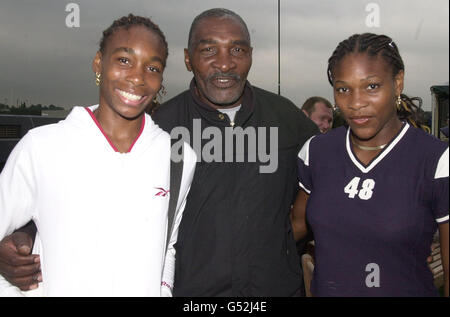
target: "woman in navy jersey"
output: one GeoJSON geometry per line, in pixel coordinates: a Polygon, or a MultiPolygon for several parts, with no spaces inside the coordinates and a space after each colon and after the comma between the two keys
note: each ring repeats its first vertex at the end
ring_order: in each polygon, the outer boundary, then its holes
{"type": "Polygon", "coordinates": [[[299,181],[302,188],[298,197],[291,216],[295,237],[300,239],[306,232],[305,215],[315,237],[315,267],[311,290],[313,296],[438,296],[426,259],[429,254],[434,232],[439,229],[442,256],[445,278],[445,295],[448,296],[448,246],[449,242],[448,223],[449,194],[448,185],[448,145],[423,131],[425,127],[420,124],[419,109],[412,100],[402,93],[404,82],[404,65],[396,44],[388,36],[365,33],[354,35],[340,43],[329,60],[328,77],[334,91],[335,103],[349,126],[336,129],[325,135],[316,136],[307,141],[299,154],[299,181]]]}

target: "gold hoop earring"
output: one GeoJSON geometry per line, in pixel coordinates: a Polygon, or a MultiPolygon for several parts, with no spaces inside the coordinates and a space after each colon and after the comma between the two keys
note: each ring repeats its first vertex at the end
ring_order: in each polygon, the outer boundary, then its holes
{"type": "Polygon", "coordinates": [[[162,95],[160,96],[164,96],[168,93],[167,92],[164,85],[161,85],[161,88],[159,93],[158,94],[162,95]]]}
{"type": "Polygon", "coordinates": [[[161,87],[159,91],[157,92],[152,101],[155,105],[160,105],[162,100],[162,97],[166,95],[167,92],[164,86],[162,84],[161,87]]]}
{"type": "Polygon", "coordinates": [[[101,80],[101,74],[99,73],[95,73],[95,84],[98,86],[100,86],[101,80]]]}

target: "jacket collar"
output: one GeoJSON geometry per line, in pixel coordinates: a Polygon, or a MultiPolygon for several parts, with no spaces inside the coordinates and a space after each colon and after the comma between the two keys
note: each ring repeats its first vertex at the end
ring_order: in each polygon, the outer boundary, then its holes
{"type": "MultiPolygon", "coordinates": [[[[210,121],[213,125],[222,126],[229,126],[229,121],[225,118],[221,112],[213,108],[202,101],[198,95],[196,91],[196,83],[194,77],[190,84],[190,91],[191,101],[198,112],[203,119],[210,121]]],[[[253,88],[250,83],[246,81],[242,103],[241,107],[237,113],[235,119],[235,126],[244,126],[251,116],[253,112],[255,105],[255,100],[253,88]]]]}

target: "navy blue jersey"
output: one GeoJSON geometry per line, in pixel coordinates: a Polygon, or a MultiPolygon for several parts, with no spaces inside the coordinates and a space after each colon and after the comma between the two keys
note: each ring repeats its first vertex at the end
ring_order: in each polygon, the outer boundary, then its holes
{"type": "Polygon", "coordinates": [[[448,221],[449,197],[449,157],[447,144],[405,123],[400,132],[367,166],[361,163],[353,152],[349,138],[350,129],[343,127],[336,129],[327,134],[314,137],[306,142],[299,154],[299,185],[310,194],[306,211],[308,221],[314,234],[316,262],[311,292],[316,296],[437,296],[438,292],[434,286],[432,274],[426,261],[437,225],[448,221]]]}

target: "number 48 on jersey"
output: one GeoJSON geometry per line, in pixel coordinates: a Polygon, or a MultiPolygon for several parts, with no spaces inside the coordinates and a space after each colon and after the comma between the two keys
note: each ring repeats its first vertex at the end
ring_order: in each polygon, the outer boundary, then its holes
{"type": "Polygon", "coordinates": [[[348,197],[352,199],[353,199],[357,194],[360,199],[364,200],[368,200],[372,197],[374,186],[375,188],[375,181],[372,179],[365,179],[362,183],[361,187],[359,187],[359,186],[361,179],[360,177],[355,177],[345,186],[344,191],[347,195],[348,193],[348,197]]]}

